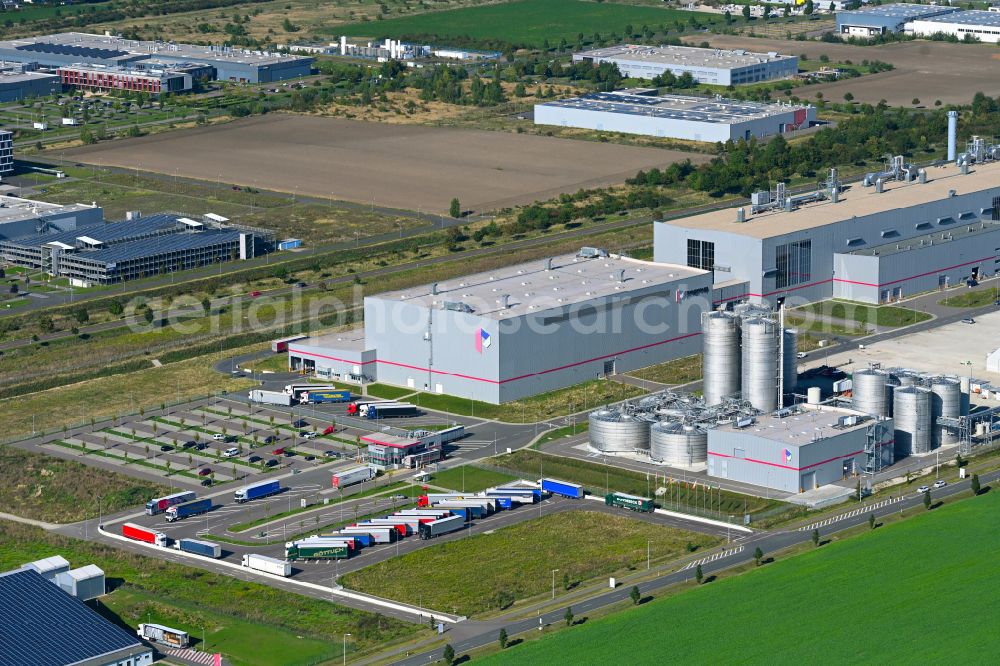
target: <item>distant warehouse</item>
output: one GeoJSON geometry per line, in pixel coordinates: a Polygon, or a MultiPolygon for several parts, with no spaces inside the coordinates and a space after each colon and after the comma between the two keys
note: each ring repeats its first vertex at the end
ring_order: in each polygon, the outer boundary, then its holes
{"type": "Polygon", "coordinates": [[[619,45],[581,52],[573,55],[573,62],[589,62],[597,65],[608,62],[616,64],[622,75],[627,77],[651,79],[671,71],[676,77],[688,73],[699,83],[727,86],[753,83],[791,77],[797,73],[797,57],[775,53],[755,53],[742,50],[727,50],[681,46],[655,46],[619,45]]]}
{"type": "Polygon", "coordinates": [[[50,275],[69,278],[73,284],[84,286],[108,284],[235,260],[246,260],[272,248],[274,235],[267,231],[224,224],[225,218],[208,214],[200,221],[171,214],[161,214],[119,222],[89,226],[82,230],[37,234],[16,239],[0,240],[0,258],[9,263],[42,271],[50,275]]]}
{"type": "Polygon", "coordinates": [[[534,107],[534,124],[582,128],[698,141],[719,142],[768,136],[811,126],[816,120],[816,107],[773,103],[744,102],[719,98],[707,98],[675,95],[657,96],[636,95],[625,91],[608,93],[594,93],[579,97],[547,102],[534,107]]]}
{"type": "Polygon", "coordinates": [[[0,62],[0,102],[10,102],[35,97],[47,96],[59,92],[61,88],[58,75],[35,71],[32,64],[0,62]]]}
{"type": "Polygon", "coordinates": [[[1000,43],[1000,12],[976,10],[970,10],[923,18],[907,23],[906,32],[918,36],[932,36],[936,34],[942,34],[956,37],[960,39],[972,39],[987,43],[1000,43]]]}
{"type": "Polygon", "coordinates": [[[856,10],[836,12],[836,30],[838,34],[847,37],[853,36],[867,38],[876,37],[890,33],[903,33],[908,22],[942,15],[959,11],[957,7],[912,4],[908,3],[895,3],[867,7],[856,10]]]}

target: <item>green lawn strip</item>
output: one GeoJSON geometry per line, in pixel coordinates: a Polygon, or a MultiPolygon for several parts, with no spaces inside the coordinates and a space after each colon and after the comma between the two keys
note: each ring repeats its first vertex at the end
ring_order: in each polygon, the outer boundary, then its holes
{"type": "Polygon", "coordinates": [[[27,451],[11,446],[0,446],[0,510],[27,518],[59,523],[68,523],[97,516],[101,508],[108,513],[144,504],[150,498],[168,494],[170,490],[168,486],[129,475],[42,453],[27,451]],[[98,496],[102,500],[98,507],[98,496]]]}
{"type": "Polygon", "coordinates": [[[460,466],[432,474],[430,481],[434,486],[450,489],[459,492],[479,492],[487,488],[513,481],[519,478],[513,475],[468,465],[460,466]]]}
{"type": "Polygon", "coordinates": [[[658,560],[672,559],[686,552],[689,543],[701,548],[710,548],[722,541],[715,537],[651,524],[629,516],[577,510],[557,513],[485,534],[477,534],[450,542],[433,545],[343,576],[340,581],[348,588],[406,602],[468,615],[509,607],[514,601],[546,593],[552,588],[552,569],[559,569],[557,583],[561,589],[579,582],[645,565],[648,552],[658,560]],[[467,566],[471,562],[488,562],[489,566],[467,566]]]}
{"type": "Polygon", "coordinates": [[[697,354],[629,372],[631,376],[649,381],[672,385],[685,384],[702,378],[702,354],[697,354]]]}
{"type": "Polygon", "coordinates": [[[537,449],[541,446],[549,442],[583,433],[589,431],[589,422],[585,421],[577,424],[566,426],[552,430],[544,434],[533,444],[531,448],[537,449]]]}
{"type": "MultiPolygon", "coordinates": [[[[270,429],[277,429],[292,432],[299,432],[303,429],[294,427],[290,424],[272,424],[267,420],[247,415],[244,416],[230,417],[236,419],[245,420],[262,425],[266,425],[270,429]]],[[[318,434],[315,439],[326,439],[344,443],[357,447],[358,442],[341,437],[334,434],[326,435],[318,434]]],[[[209,413],[221,416],[228,416],[227,412],[207,407],[201,407],[200,410],[209,413]]],[[[336,419],[331,419],[332,423],[336,419]]]]}
{"type": "Polygon", "coordinates": [[[367,386],[366,389],[367,394],[374,397],[395,400],[407,396],[416,392],[415,389],[375,383],[367,386]]]}
{"type": "Polygon", "coordinates": [[[69,443],[62,440],[54,440],[49,443],[82,452],[86,455],[95,455],[111,459],[115,459],[123,461],[127,465],[138,465],[165,472],[167,476],[173,476],[178,475],[188,477],[194,479],[200,479],[197,475],[187,471],[178,469],[169,469],[164,465],[159,465],[142,459],[136,458],[129,459],[123,456],[119,456],[104,450],[87,448],[83,446],[69,443]]]}
{"type": "Polygon", "coordinates": [[[878,326],[897,327],[909,325],[925,321],[931,318],[929,314],[906,308],[894,306],[873,306],[861,303],[834,301],[829,300],[804,306],[801,310],[816,315],[825,316],[845,321],[852,321],[861,324],[867,324],[873,322],[878,326]]]}
{"type": "MultiPolygon", "coordinates": [[[[257,465],[237,459],[224,457],[214,453],[209,449],[185,451],[183,447],[176,447],[172,453],[178,454],[182,454],[186,452],[190,455],[196,453],[200,456],[210,458],[219,463],[234,463],[257,470],[257,465]]],[[[132,440],[133,441],[150,443],[158,447],[162,445],[160,443],[151,438],[134,435],[119,430],[111,429],[106,429],[104,432],[132,440]]],[[[153,420],[160,420],[159,417],[153,417],[153,420]]],[[[161,420],[165,424],[170,422],[161,420]]]]}
{"type": "Polygon", "coordinates": [[[939,301],[939,304],[949,307],[964,308],[981,307],[995,303],[1000,296],[1000,288],[996,287],[992,287],[982,290],[968,291],[959,295],[946,298],[939,301]]]}
{"type": "Polygon", "coordinates": [[[693,488],[681,478],[661,477],[656,479],[645,474],[599,463],[541,453],[536,451],[522,450],[492,458],[490,462],[494,467],[533,479],[543,476],[555,478],[583,485],[590,493],[603,496],[607,490],[651,497],[658,486],[668,487],[667,493],[656,498],[656,503],[665,508],[696,513],[708,513],[716,516],[743,515],[745,510],[751,513],[774,509],[785,505],[781,502],[712,488],[708,493],[702,484],[693,488]]]}
{"type": "Polygon", "coordinates": [[[103,568],[115,591],[102,597],[100,605],[114,613],[113,619],[132,628],[140,622],[164,620],[164,624],[186,631],[198,642],[205,635],[210,650],[223,652],[237,665],[263,666],[311,664],[327,660],[331,655],[339,657],[344,633],[350,633],[349,648],[356,652],[386,648],[386,644],[430,633],[426,628],[263,585],[151,557],[93,542],[74,539],[25,525],[0,520],[0,570],[6,570],[39,558],[60,554],[76,566],[93,563],[103,568]],[[278,650],[282,645],[288,650],[287,655],[278,650]]]}
{"type": "Polygon", "coordinates": [[[561,663],[614,663],[620,659],[621,645],[628,645],[630,654],[669,654],[681,663],[800,663],[802,645],[807,642],[819,663],[905,663],[918,653],[928,663],[942,663],[960,659],[975,661],[996,644],[995,625],[981,619],[1000,617],[1000,596],[978,592],[1000,587],[1000,568],[995,567],[995,556],[1000,548],[1000,531],[983,528],[1000,510],[1000,494],[991,491],[979,497],[953,500],[928,513],[919,507],[913,517],[797,554],[763,567],[608,616],[495,655],[475,660],[486,664],[561,663]],[[862,639],[872,617],[893,617],[894,631],[862,639]],[[705,640],[704,628],[708,626],[727,640],[705,640]],[[891,561],[891,575],[869,563],[891,561]],[[864,601],[865,613],[857,614],[859,593],[864,601]],[[933,553],[934,557],[909,557],[915,553],[933,553]],[[932,599],[935,612],[929,612],[927,599],[932,599]]]}
{"type": "Polygon", "coordinates": [[[313,511],[329,506],[333,506],[345,501],[384,494],[412,484],[400,481],[386,485],[370,488],[359,493],[345,496],[340,499],[332,500],[326,505],[321,503],[311,505],[305,508],[299,507],[242,523],[229,526],[228,531],[235,533],[243,532],[272,521],[306,512],[313,511]]]}

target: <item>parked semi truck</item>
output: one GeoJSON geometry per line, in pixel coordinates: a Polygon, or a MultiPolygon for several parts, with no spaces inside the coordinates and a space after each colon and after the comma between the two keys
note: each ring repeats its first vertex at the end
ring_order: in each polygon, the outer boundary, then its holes
{"type": "Polygon", "coordinates": [[[350,415],[363,416],[362,411],[370,405],[377,404],[391,404],[395,401],[383,400],[360,399],[348,405],[347,413],[350,415]]]}
{"type": "Polygon", "coordinates": [[[291,566],[287,561],[251,553],[242,555],[242,566],[246,567],[250,569],[284,577],[291,576],[291,566]]]}
{"type": "Polygon", "coordinates": [[[220,545],[216,543],[202,540],[187,538],[182,538],[176,542],[176,548],[182,551],[216,559],[220,558],[222,554],[222,549],[220,545]]]}
{"type": "Polygon", "coordinates": [[[248,397],[250,401],[258,403],[279,405],[286,406],[291,406],[294,401],[293,396],[287,393],[275,391],[271,391],[259,389],[254,389],[249,392],[248,397]]]}
{"type": "Polygon", "coordinates": [[[654,501],[651,499],[617,492],[605,495],[605,505],[619,507],[641,512],[652,512],[654,509],[654,501]]]}
{"type": "Polygon", "coordinates": [[[342,390],[311,390],[301,393],[300,402],[311,404],[334,403],[350,402],[352,395],[350,391],[342,390]]]}
{"type": "Polygon", "coordinates": [[[360,547],[370,547],[374,542],[373,538],[368,533],[345,533],[341,531],[323,535],[319,535],[323,538],[353,538],[360,547]]]}
{"type": "Polygon", "coordinates": [[[404,521],[398,519],[388,518],[373,518],[362,522],[358,525],[368,526],[367,525],[382,527],[388,527],[396,529],[399,537],[407,537],[411,532],[409,525],[404,521]]]}
{"type": "Polygon", "coordinates": [[[285,555],[287,560],[292,561],[303,559],[348,559],[350,550],[346,542],[323,539],[305,539],[286,543],[285,548],[285,555]]]}
{"type": "Polygon", "coordinates": [[[170,507],[175,505],[194,500],[196,497],[196,493],[192,491],[185,491],[163,497],[151,499],[146,504],[145,509],[146,515],[156,515],[165,511],[170,507]]]}
{"type": "Polygon", "coordinates": [[[213,505],[211,499],[206,498],[197,500],[173,506],[167,509],[166,514],[166,521],[172,522],[210,511],[213,505]]]}
{"type": "Polygon", "coordinates": [[[554,479],[543,478],[541,481],[541,488],[543,492],[547,492],[575,499],[582,499],[586,493],[581,485],[554,479]]]}
{"type": "Polygon", "coordinates": [[[348,535],[366,534],[371,536],[373,543],[379,544],[392,543],[396,541],[398,533],[395,528],[369,525],[354,525],[341,528],[340,533],[348,535]]]}
{"type": "Polygon", "coordinates": [[[343,488],[358,483],[374,479],[377,473],[374,467],[366,465],[351,468],[337,472],[332,475],[332,487],[337,488],[343,488]]]}
{"type": "Polygon", "coordinates": [[[141,638],[175,648],[183,649],[189,647],[189,636],[187,632],[156,624],[151,624],[147,623],[138,625],[137,635],[141,638]]]}
{"type": "Polygon", "coordinates": [[[237,489],[234,493],[234,498],[237,503],[242,503],[276,494],[283,490],[278,480],[264,481],[253,484],[237,489]]]}
{"type": "Polygon", "coordinates": [[[132,523],[126,523],[122,525],[122,535],[128,538],[138,541],[143,542],[162,547],[167,547],[167,537],[164,533],[154,530],[132,523]]]}
{"type": "Polygon", "coordinates": [[[361,417],[369,419],[394,418],[415,416],[419,414],[419,410],[415,405],[408,403],[396,403],[366,405],[361,411],[361,417]]]}
{"type": "Polygon", "coordinates": [[[460,515],[456,515],[443,518],[427,523],[421,524],[419,528],[419,535],[421,539],[429,539],[462,529],[465,525],[465,519],[460,515]]]}

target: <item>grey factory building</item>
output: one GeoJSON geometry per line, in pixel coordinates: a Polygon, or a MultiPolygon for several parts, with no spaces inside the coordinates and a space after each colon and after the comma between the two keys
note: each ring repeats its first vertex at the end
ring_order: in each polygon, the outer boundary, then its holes
{"type": "Polygon", "coordinates": [[[309,75],[313,58],[244,49],[233,47],[192,45],[169,42],[131,40],[115,36],[70,32],[0,41],[0,59],[15,62],[32,62],[53,69],[81,64],[88,65],[101,65],[112,68],[135,68],[144,61],[153,60],[169,64],[200,64],[210,66],[214,72],[212,78],[217,80],[252,83],[263,83],[309,75]]]}
{"type": "Polygon", "coordinates": [[[1000,163],[987,161],[965,166],[950,165],[918,170],[895,159],[887,171],[869,176],[870,187],[857,182],[845,190],[838,184],[808,194],[789,196],[782,189],[754,194],[750,208],[725,209],[654,224],[654,257],[657,262],[678,263],[714,271],[716,282],[747,281],[745,294],[729,294],[717,304],[747,300],[775,304],[779,298],[791,297],[802,303],[837,297],[873,303],[887,302],[919,292],[994,274],[1000,266],[1000,163]]]}
{"type": "Polygon", "coordinates": [[[14,169],[13,148],[13,132],[6,130],[0,130],[0,177],[7,174],[13,173],[14,169]]]}
{"type": "Polygon", "coordinates": [[[30,567],[0,574],[0,656],[0,666],[141,666],[153,664],[154,652],[135,636],[105,618],[78,598],[72,596],[30,567]]]}
{"type": "Polygon", "coordinates": [[[836,12],[836,32],[846,37],[853,36],[867,38],[875,37],[889,33],[902,33],[910,21],[942,15],[959,11],[957,7],[903,3],[895,3],[866,7],[854,10],[836,12]]]}
{"type": "Polygon", "coordinates": [[[58,93],[61,89],[59,78],[56,74],[34,71],[33,63],[26,63],[0,62],[0,103],[17,101],[33,97],[47,96],[58,93]]]}
{"type": "Polygon", "coordinates": [[[697,353],[700,348],[700,315],[711,300],[711,273],[695,268],[635,260],[584,247],[579,253],[502,268],[443,282],[366,297],[364,338],[357,331],[339,343],[331,339],[295,342],[289,345],[290,365],[329,376],[344,372],[364,375],[365,379],[497,404],[569,386],[608,374],[622,372],[697,353]]]}
{"type": "Polygon", "coordinates": [[[6,262],[46,272],[50,275],[69,278],[73,284],[84,286],[113,283],[235,260],[249,259],[273,246],[273,235],[265,230],[230,225],[225,218],[207,213],[200,221],[174,214],[159,214],[124,221],[90,226],[81,230],[38,234],[14,239],[0,240],[0,256],[6,262]]]}
{"type": "Polygon", "coordinates": [[[774,103],[764,103],[678,95],[650,96],[624,91],[593,93],[578,97],[547,102],[534,105],[534,124],[539,125],[565,126],[698,141],[717,142],[764,137],[811,126],[816,120],[816,107],[774,103]]]}
{"type": "MultiPolygon", "coordinates": [[[[103,223],[103,209],[93,204],[59,204],[30,200],[12,196],[0,195],[0,241],[38,234],[72,231],[103,223]]],[[[6,157],[4,149],[4,139],[0,135],[0,165],[6,157]]]]}
{"type": "Polygon", "coordinates": [[[722,424],[708,431],[707,471],[709,476],[741,482],[792,493],[804,492],[866,472],[870,457],[881,456],[884,462],[892,463],[894,429],[892,419],[870,416],[853,410],[826,405],[799,404],[793,407],[728,424],[722,424]]]}
{"type": "Polygon", "coordinates": [[[597,65],[607,62],[616,64],[624,77],[651,79],[668,71],[679,77],[687,72],[699,83],[727,86],[753,83],[790,77],[797,73],[797,57],[775,53],[755,53],[742,50],[726,50],[674,45],[652,46],[622,44],[573,54],[573,62],[588,62],[597,65]]]}
{"type": "Polygon", "coordinates": [[[907,34],[927,37],[940,34],[956,37],[960,39],[971,39],[986,43],[1000,43],[1000,12],[994,11],[970,10],[931,16],[925,16],[907,23],[905,30],[907,34]]]}

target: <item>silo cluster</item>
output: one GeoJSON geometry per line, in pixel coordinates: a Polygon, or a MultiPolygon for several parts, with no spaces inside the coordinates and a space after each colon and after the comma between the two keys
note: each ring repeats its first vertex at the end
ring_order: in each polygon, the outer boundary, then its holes
{"type": "Polygon", "coordinates": [[[701,424],[686,424],[675,421],[664,421],[651,426],[650,437],[650,455],[652,459],[669,465],[689,466],[707,461],[707,431],[701,424]]]}
{"type": "Polygon", "coordinates": [[[779,344],[779,325],[772,319],[755,316],[743,320],[741,340],[742,344],[742,378],[741,385],[742,397],[754,407],[764,412],[771,412],[777,409],[777,395],[779,364],[778,354],[779,344]]]}
{"type": "Polygon", "coordinates": [[[932,444],[931,427],[932,427],[930,390],[921,387],[904,385],[894,391],[893,409],[895,429],[895,455],[897,459],[904,456],[924,454],[930,452],[932,444]]]}
{"type": "Polygon", "coordinates": [[[703,346],[703,395],[707,405],[715,405],[721,403],[725,398],[740,393],[741,386],[740,318],[732,313],[713,311],[702,314],[703,346]]]}
{"type": "Polygon", "coordinates": [[[648,451],[650,447],[650,420],[643,415],[627,414],[611,409],[603,409],[591,413],[589,417],[590,445],[599,451],[607,453],[630,453],[638,451],[648,451]]]}
{"type": "Polygon", "coordinates": [[[938,377],[932,380],[930,384],[931,396],[931,412],[933,421],[932,436],[933,448],[958,443],[957,433],[937,424],[937,417],[945,417],[958,418],[961,414],[962,396],[959,381],[938,377]]]}

